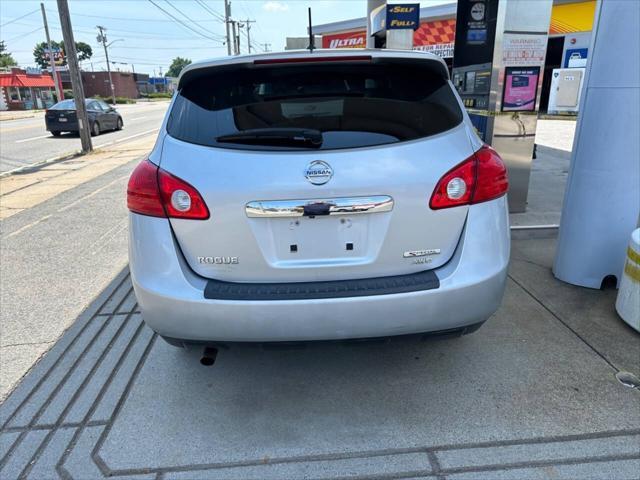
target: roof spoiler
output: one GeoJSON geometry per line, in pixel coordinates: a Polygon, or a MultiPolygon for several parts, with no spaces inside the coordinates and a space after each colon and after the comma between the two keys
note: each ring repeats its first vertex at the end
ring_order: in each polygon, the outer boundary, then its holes
{"type": "Polygon", "coordinates": [[[178,89],[182,88],[185,83],[205,75],[214,70],[220,71],[259,68],[280,65],[298,65],[324,63],[401,63],[419,61],[432,64],[433,70],[444,78],[449,80],[449,72],[446,63],[440,58],[433,55],[413,52],[409,55],[372,55],[365,51],[361,54],[337,55],[332,52],[323,52],[317,51],[312,55],[296,56],[289,54],[238,58],[231,61],[217,61],[194,64],[185,67],[178,80],[178,89]]]}

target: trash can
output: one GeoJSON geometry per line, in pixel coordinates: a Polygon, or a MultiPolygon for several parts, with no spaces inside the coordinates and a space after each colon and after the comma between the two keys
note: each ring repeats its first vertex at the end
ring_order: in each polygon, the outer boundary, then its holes
{"type": "Polygon", "coordinates": [[[640,227],[632,232],[631,238],[627,250],[627,254],[616,303],[616,309],[620,317],[635,330],[640,331],[640,227]]]}

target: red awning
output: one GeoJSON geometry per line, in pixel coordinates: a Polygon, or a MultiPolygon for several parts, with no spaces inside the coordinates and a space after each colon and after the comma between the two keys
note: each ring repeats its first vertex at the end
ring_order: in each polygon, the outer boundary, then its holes
{"type": "Polygon", "coordinates": [[[52,77],[48,75],[37,75],[15,74],[8,73],[10,74],[0,74],[0,87],[39,87],[50,88],[55,86],[52,77]]]}

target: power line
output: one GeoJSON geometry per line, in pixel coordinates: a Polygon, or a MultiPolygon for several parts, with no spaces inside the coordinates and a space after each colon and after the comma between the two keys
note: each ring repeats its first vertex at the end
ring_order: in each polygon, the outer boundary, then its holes
{"type": "Polygon", "coordinates": [[[194,29],[180,19],[176,17],[156,3],[152,0],[147,1],[152,4],[166,15],[174,20],[189,30],[204,38],[214,41],[219,41],[200,32],[194,29]]]}
{"type": "Polygon", "coordinates": [[[31,15],[39,11],[39,8],[28,13],[9,21],[4,23],[5,24],[1,24],[0,27],[3,27],[10,24],[15,22],[21,19],[31,15]]]}
{"type": "Polygon", "coordinates": [[[186,51],[195,50],[209,50],[220,49],[225,48],[221,46],[219,47],[203,47],[205,46],[191,47],[187,46],[181,47],[151,47],[129,46],[128,43],[125,47],[125,45],[111,47],[111,50],[119,49],[134,50],[154,50],[152,51],[161,50],[182,50],[186,51]]]}
{"type": "MultiPolygon", "coordinates": [[[[108,19],[112,20],[133,21],[151,22],[172,23],[174,20],[160,19],[139,18],[125,17],[115,17],[99,15],[84,14],[74,13],[74,17],[78,16],[91,18],[108,19]]],[[[199,21],[194,21],[194,23],[209,23],[215,20],[197,20],[199,21]]]]}
{"type": "MultiPolygon", "coordinates": [[[[152,39],[152,38],[176,40],[188,40],[193,41],[193,36],[186,37],[176,36],[169,36],[166,34],[161,35],[146,31],[123,29],[113,28],[109,27],[111,32],[116,32],[120,36],[128,38],[152,39]],[[136,34],[135,36],[125,35],[125,33],[131,33],[136,34]]],[[[87,27],[85,28],[79,28],[74,26],[74,31],[93,35],[95,34],[94,30],[88,30],[94,26],[79,24],[80,27],[87,27]]],[[[36,25],[35,23],[19,23],[22,25],[29,26],[36,25]]],[[[54,25],[50,25],[50,28],[54,28],[57,30],[61,30],[59,26],[54,25]]],[[[47,12],[57,15],[55,10],[46,9],[47,12]]],[[[172,20],[165,20],[167,22],[176,23],[172,20]]],[[[99,18],[109,18],[100,16],[99,18]]],[[[75,17],[78,14],[74,14],[75,17]]]]}
{"type": "Polygon", "coordinates": [[[44,27],[41,26],[31,31],[17,36],[10,39],[5,40],[5,44],[6,42],[7,44],[15,40],[22,38],[39,31],[43,29],[44,27]]]}
{"type": "Polygon", "coordinates": [[[200,5],[209,13],[215,18],[219,21],[223,23],[226,21],[224,17],[220,14],[211,9],[204,1],[200,0],[196,0],[196,2],[200,5]]]}
{"type": "MultiPolygon", "coordinates": [[[[156,35],[155,36],[155,32],[149,32],[138,30],[139,29],[133,30],[128,30],[120,28],[112,28],[108,28],[113,32],[121,32],[138,33],[153,36],[157,38],[166,38],[166,36],[156,35]]],[[[168,22],[175,23],[175,20],[161,20],[164,22],[168,22]]],[[[84,25],[80,25],[82,26],[91,28],[94,26],[84,25]]],[[[187,39],[192,37],[173,37],[176,38],[183,38],[187,39]]],[[[124,19],[118,18],[118,20],[134,20],[132,19],[124,19]]],[[[74,30],[83,31],[83,30],[78,28],[74,28],[74,30]]],[[[94,16],[98,17],[98,15],[91,15],[92,17],[94,16]]],[[[100,16],[99,18],[108,18],[100,16]]],[[[54,14],[58,12],[53,11],[54,14]]],[[[94,33],[93,31],[88,33],[94,33]]],[[[74,16],[76,15],[74,12],[74,16]]]]}
{"type": "MultiPolygon", "coordinates": [[[[142,40],[149,39],[179,40],[183,40],[194,41],[193,36],[189,37],[170,37],[166,35],[155,35],[148,32],[138,32],[134,31],[111,28],[110,31],[114,32],[118,32],[117,35],[122,37],[142,40]],[[138,35],[127,35],[126,32],[137,34],[138,35]]],[[[92,34],[92,36],[95,32],[91,30],[79,28],[74,27],[74,30],[83,33],[92,34]]],[[[54,25],[49,26],[54,29],[59,30],[61,28],[54,25]]]]}
{"type": "MultiPolygon", "coordinates": [[[[199,25],[196,24],[195,21],[188,16],[181,10],[174,6],[169,0],[165,0],[165,4],[166,3],[183,17],[189,22],[190,22],[197,26],[208,35],[216,35],[216,34],[207,30],[203,27],[199,25]]],[[[223,37],[219,35],[219,38],[223,37]]]]}

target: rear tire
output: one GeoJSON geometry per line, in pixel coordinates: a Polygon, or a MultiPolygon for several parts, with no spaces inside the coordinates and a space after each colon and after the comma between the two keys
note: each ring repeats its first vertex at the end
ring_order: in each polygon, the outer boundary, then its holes
{"type": "Polygon", "coordinates": [[[51,131],[52,136],[57,137],[59,137],[60,136],[62,132],[60,131],[51,131]]]}
{"type": "Polygon", "coordinates": [[[122,118],[118,117],[120,118],[117,119],[116,128],[117,131],[122,130],[123,126],[123,122],[122,118]]]}
{"type": "Polygon", "coordinates": [[[98,123],[99,122],[94,122],[91,128],[91,136],[96,136],[100,135],[100,127],[98,123]]]}

